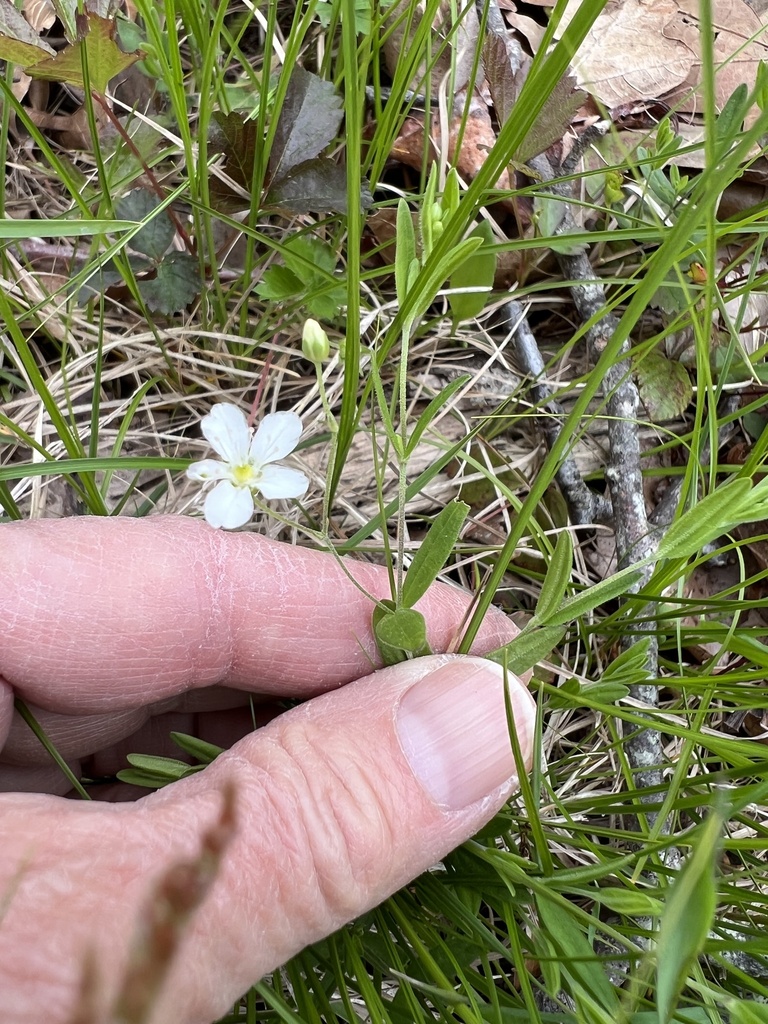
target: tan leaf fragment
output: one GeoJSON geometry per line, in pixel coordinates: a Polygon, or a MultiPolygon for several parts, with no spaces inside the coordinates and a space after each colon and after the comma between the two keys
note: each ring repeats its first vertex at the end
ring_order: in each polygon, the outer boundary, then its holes
{"type": "Polygon", "coordinates": [[[53,24],[56,19],[56,13],[51,0],[24,0],[21,9],[24,16],[33,30],[40,32],[49,29],[53,24]]]}
{"type": "MultiPolygon", "coordinates": [[[[450,123],[447,150],[441,134],[439,117],[433,118],[429,143],[430,159],[437,158],[439,152],[448,164],[453,163],[458,142],[460,146],[456,162],[457,170],[462,178],[469,181],[473,180],[486,160],[489,152],[496,142],[496,135],[487,106],[479,97],[475,97],[470,106],[469,114],[465,121],[460,117],[453,118],[450,123]]],[[[423,163],[425,139],[423,114],[420,118],[414,113],[405,123],[390,152],[391,157],[420,171],[423,163]]],[[[511,186],[509,172],[504,171],[495,186],[498,190],[509,190],[511,186]]]]}

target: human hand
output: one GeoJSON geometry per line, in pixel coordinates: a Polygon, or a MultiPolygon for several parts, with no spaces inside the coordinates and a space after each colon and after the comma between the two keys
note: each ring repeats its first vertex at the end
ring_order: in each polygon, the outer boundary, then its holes
{"type": "MultiPolygon", "coordinates": [[[[188,925],[151,1018],[153,1024],[209,1024],[261,975],[381,901],[473,834],[496,812],[516,784],[500,671],[488,661],[437,655],[369,673],[378,660],[370,626],[372,603],[346,576],[333,557],[246,534],[223,534],[191,519],[158,517],[144,520],[88,518],[13,524],[0,527],[0,615],[5,627],[0,662],[0,791],[0,820],[0,985],[4,1024],[26,1024],[44,1014],[47,1024],[70,1021],[87,961],[96,965],[98,1021],[107,1019],[148,894],[173,865],[198,855],[202,836],[219,820],[224,790],[234,793],[235,832],[208,893],[188,925]],[[115,771],[124,750],[158,750],[158,738],[174,727],[232,747],[202,772],[131,804],[61,800],[61,778],[27,726],[13,714],[13,695],[23,698],[74,770],[94,775],[115,771]],[[249,695],[271,698],[313,698],[252,733],[249,695]]],[[[445,586],[434,586],[417,607],[425,614],[432,648],[446,651],[459,628],[470,598],[445,586]]],[[[523,685],[511,679],[510,697],[524,760],[531,760],[533,703],[523,685]]],[[[513,639],[515,628],[495,610],[487,616],[473,653],[484,653],[513,639]]],[[[347,567],[368,594],[389,597],[387,572],[368,563],[349,562],[347,567]]]]}

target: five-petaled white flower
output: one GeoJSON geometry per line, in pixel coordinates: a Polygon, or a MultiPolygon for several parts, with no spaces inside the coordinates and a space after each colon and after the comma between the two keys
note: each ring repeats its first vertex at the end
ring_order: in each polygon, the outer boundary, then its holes
{"type": "Polygon", "coordinates": [[[235,529],[247,523],[254,511],[254,492],[260,492],[266,499],[295,498],[305,494],[309,481],[304,474],[296,470],[272,464],[294,451],[302,431],[302,423],[299,416],[291,412],[270,413],[264,417],[254,435],[242,410],[230,403],[215,404],[201,422],[202,433],[223,461],[207,459],[191,464],[186,471],[189,478],[200,482],[219,481],[207,495],[204,505],[205,520],[215,528],[235,529]]]}

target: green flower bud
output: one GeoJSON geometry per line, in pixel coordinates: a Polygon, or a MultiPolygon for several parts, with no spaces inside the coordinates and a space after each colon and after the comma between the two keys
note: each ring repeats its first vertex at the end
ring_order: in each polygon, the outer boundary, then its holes
{"type": "Polygon", "coordinates": [[[312,362],[319,364],[328,359],[330,351],[330,343],[327,333],[316,320],[309,318],[304,324],[302,336],[302,354],[312,362]]]}

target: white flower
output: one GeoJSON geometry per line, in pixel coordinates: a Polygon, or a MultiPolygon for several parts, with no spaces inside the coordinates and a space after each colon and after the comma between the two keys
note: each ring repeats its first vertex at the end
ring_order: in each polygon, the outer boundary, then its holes
{"type": "Polygon", "coordinates": [[[299,416],[291,412],[279,412],[265,415],[254,436],[243,411],[231,403],[215,404],[201,422],[202,433],[223,461],[207,459],[191,464],[187,470],[188,478],[205,483],[214,480],[219,481],[207,496],[204,505],[205,520],[215,528],[235,529],[247,523],[254,511],[254,492],[260,492],[266,499],[295,498],[305,494],[309,481],[304,474],[296,470],[272,464],[294,451],[302,431],[302,423],[299,416]]]}

